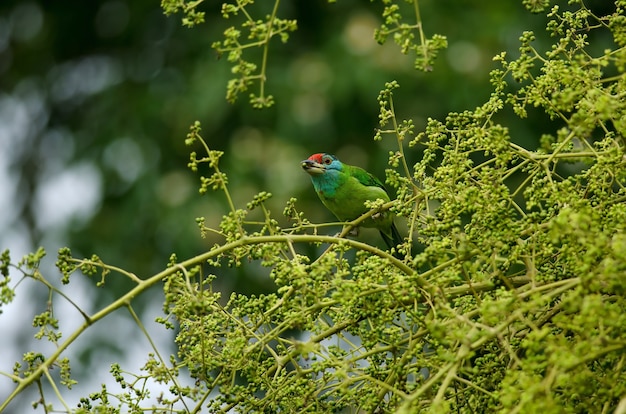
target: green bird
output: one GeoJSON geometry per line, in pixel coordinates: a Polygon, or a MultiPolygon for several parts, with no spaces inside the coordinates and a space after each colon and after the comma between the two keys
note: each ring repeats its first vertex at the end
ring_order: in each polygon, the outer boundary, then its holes
{"type": "MultiPolygon", "coordinates": [[[[302,161],[301,166],[310,176],[315,190],[323,204],[342,222],[352,221],[369,211],[364,202],[379,199],[389,202],[390,198],[381,181],[371,174],[359,167],[344,164],[333,155],[322,153],[317,153],[302,161]]],[[[386,212],[381,212],[373,215],[362,222],[361,226],[378,229],[387,246],[391,249],[402,243],[402,239],[393,221],[393,214],[386,212]]]]}

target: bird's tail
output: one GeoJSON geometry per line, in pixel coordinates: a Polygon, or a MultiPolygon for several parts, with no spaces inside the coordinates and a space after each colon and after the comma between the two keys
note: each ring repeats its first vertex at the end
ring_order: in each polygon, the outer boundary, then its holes
{"type": "Polygon", "coordinates": [[[385,243],[389,249],[393,248],[397,248],[397,245],[403,243],[403,239],[398,230],[394,222],[392,222],[390,229],[389,234],[384,232],[381,229],[380,233],[385,243]]]}

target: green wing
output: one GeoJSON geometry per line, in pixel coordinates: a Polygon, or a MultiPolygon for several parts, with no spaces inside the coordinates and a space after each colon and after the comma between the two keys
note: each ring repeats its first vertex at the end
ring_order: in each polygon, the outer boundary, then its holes
{"type": "Polygon", "coordinates": [[[376,177],[365,170],[359,167],[354,166],[350,166],[350,175],[354,177],[362,184],[369,187],[373,186],[382,188],[386,193],[387,191],[382,182],[376,177]]]}

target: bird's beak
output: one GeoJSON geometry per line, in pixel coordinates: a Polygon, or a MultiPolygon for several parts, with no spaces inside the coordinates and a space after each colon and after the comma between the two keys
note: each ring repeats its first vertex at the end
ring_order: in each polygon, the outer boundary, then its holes
{"type": "Polygon", "coordinates": [[[305,172],[306,172],[311,175],[318,175],[323,174],[327,171],[324,165],[308,159],[301,161],[301,166],[305,172]]]}

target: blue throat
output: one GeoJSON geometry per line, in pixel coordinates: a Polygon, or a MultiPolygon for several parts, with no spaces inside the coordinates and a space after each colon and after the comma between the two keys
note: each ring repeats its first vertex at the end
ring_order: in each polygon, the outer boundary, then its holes
{"type": "Polygon", "coordinates": [[[335,170],[327,170],[327,172],[319,175],[311,176],[311,178],[315,191],[322,194],[327,197],[332,197],[334,196],[339,185],[339,171],[335,170]]]}

